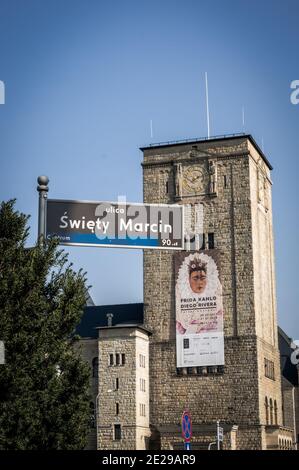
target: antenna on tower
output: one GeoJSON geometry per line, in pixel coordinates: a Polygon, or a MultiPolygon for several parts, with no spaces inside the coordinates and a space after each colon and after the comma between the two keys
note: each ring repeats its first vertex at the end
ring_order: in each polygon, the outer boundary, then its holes
{"type": "Polygon", "coordinates": [[[208,90],[208,81],[207,72],[205,72],[205,81],[206,99],[206,108],[207,120],[208,138],[210,138],[210,126],[209,111],[209,107],[208,90]]]}
{"type": "Polygon", "coordinates": [[[153,137],[153,123],[151,119],[150,121],[150,133],[152,139],[153,137]]]}
{"type": "Polygon", "coordinates": [[[245,109],[243,105],[242,107],[242,122],[243,132],[245,132],[245,109]]]}

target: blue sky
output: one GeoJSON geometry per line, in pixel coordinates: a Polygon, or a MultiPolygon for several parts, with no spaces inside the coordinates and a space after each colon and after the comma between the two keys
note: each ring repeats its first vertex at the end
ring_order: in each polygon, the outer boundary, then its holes
{"type": "MultiPolygon", "coordinates": [[[[37,229],[37,202],[36,179],[39,174],[47,174],[50,179],[50,197],[70,199],[116,200],[118,195],[126,195],[128,201],[142,202],[141,146],[154,142],[206,136],[204,89],[204,72],[208,71],[211,123],[211,135],[242,132],[242,105],[245,109],[245,131],[251,133],[264,150],[272,165],[276,266],[279,322],[289,335],[299,340],[298,308],[297,303],[298,241],[298,145],[299,107],[290,103],[290,82],[299,78],[298,61],[298,2],[294,0],[234,1],[153,0],[149,1],[53,0],[0,0],[0,78],[6,86],[5,105],[0,105],[0,200],[17,197],[17,208],[31,215],[31,245],[35,241],[37,229]],[[150,119],[153,123],[153,139],[150,134],[150,119]]],[[[74,248],[68,250],[76,268],[83,267],[87,272],[93,298],[97,304],[103,304],[142,301],[142,252],[138,250],[74,248]]]]}

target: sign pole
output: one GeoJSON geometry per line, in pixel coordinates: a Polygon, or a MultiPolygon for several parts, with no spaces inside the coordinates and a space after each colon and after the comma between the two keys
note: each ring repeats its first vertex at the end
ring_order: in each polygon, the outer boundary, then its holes
{"type": "Polygon", "coordinates": [[[39,200],[38,223],[38,242],[41,246],[46,234],[46,217],[47,193],[49,189],[48,187],[49,179],[47,176],[39,176],[37,180],[38,183],[37,190],[39,193],[39,200]]]}

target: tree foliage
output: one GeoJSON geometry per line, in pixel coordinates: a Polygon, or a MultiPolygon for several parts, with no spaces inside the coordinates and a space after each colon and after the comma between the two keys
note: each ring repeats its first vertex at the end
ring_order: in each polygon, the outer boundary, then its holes
{"type": "Polygon", "coordinates": [[[81,317],[87,293],[85,273],[81,271],[76,273],[68,262],[66,254],[58,248],[55,241],[40,244],[31,248],[25,246],[29,233],[27,216],[15,210],[15,201],[1,203],[0,210],[0,339],[5,342],[5,365],[0,365],[0,449],[83,449],[86,442],[89,416],[89,370],[74,348],[71,338],[81,317]]]}

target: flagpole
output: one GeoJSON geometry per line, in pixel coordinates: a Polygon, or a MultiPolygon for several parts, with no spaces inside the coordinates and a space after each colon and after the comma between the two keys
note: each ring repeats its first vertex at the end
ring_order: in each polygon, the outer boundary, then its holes
{"type": "Polygon", "coordinates": [[[205,72],[205,80],[206,98],[206,106],[207,122],[208,134],[208,138],[210,138],[210,126],[209,109],[209,105],[208,88],[208,79],[207,72],[205,72]]]}

